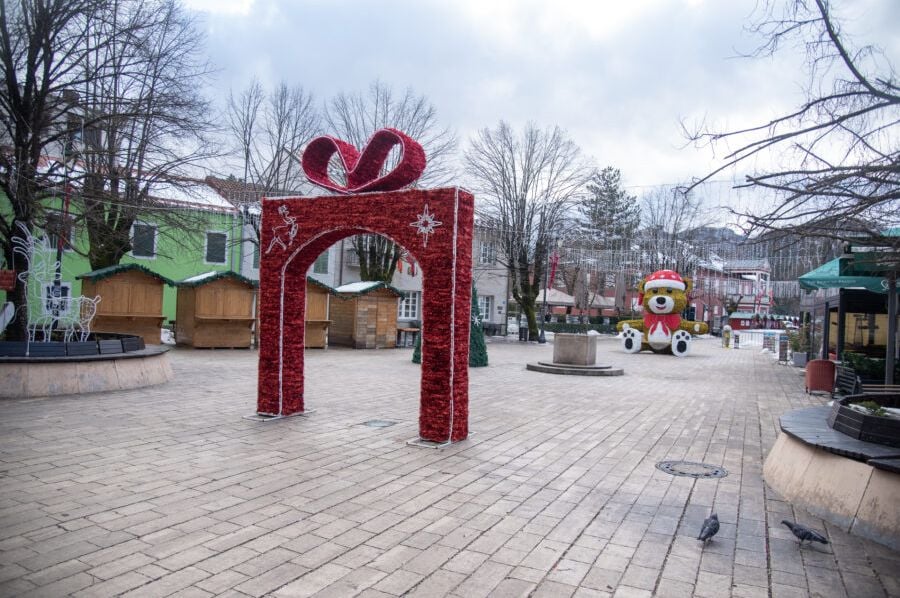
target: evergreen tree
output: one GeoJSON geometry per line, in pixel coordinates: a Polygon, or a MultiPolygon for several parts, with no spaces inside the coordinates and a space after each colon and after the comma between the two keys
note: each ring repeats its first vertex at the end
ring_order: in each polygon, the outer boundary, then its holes
{"type": "Polygon", "coordinates": [[[580,221],[579,227],[582,238],[596,249],[605,249],[617,240],[630,239],[635,236],[641,220],[641,209],[636,197],[627,193],[623,187],[620,170],[609,166],[593,173],[587,186],[589,194],[577,206],[580,221]]]}
{"type": "Polygon", "coordinates": [[[488,365],[488,358],[480,311],[478,306],[477,291],[473,284],[472,293],[472,298],[469,349],[469,367],[484,367],[488,365]]]}
{"type": "MultiPolygon", "coordinates": [[[[473,284],[470,326],[469,367],[483,367],[488,365],[488,358],[480,311],[478,307],[477,292],[473,284]]],[[[416,338],[412,359],[412,363],[421,364],[421,333],[416,338]]]]}
{"type": "Polygon", "coordinates": [[[416,364],[421,364],[421,343],[422,333],[421,331],[416,337],[412,358],[412,362],[416,364]]]}

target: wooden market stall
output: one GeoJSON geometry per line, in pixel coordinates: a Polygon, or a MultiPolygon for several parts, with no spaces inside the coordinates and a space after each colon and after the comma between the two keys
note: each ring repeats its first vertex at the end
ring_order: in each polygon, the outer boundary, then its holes
{"type": "Polygon", "coordinates": [[[397,317],[398,301],[402,294],[399,290],[383,282],[371,281],[350,283],[335,289],[337,300],[331,303],[331,316],[332,322],[329,333],[331,344],[350,346],[358,349],[389,348],[397,347],[397,317]]]}
{"type": "Polygon", "coordinates": [[[213,271],[191,277],[176,283],[178,289],[176,307],[176,343],[201,348],[247,348],[251,346],[252,329],[255,321],[256,291],[258,283],[231,271],[213,271]]]}
{"type": "Polygon", "coordinates": [[[172,281],[138,264],[122,264],[97,270],[77,276],[82,280],[82,295],[89,297],[101,296],[91,327],[93,332],[107,332],[140,335],[146,344],[161,344],[161,328],[164,320],[163,309],[163,298],[164,284],[173,285],[172,281]]]}
{"type": "Polygon", "coordinates": [[[335,290],[329,286],[315,279],[307,277],[305,324],[305,340],[304,347],[309,348],[327,348],[329,340],[330,312],[330,299],[335,290]]]}

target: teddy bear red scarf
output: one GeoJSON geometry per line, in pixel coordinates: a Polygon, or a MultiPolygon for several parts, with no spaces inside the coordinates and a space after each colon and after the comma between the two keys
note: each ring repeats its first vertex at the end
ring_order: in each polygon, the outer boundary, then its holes
{"type": "Polygon", "coordinates": [[[661,324],[670,331],[673,331],[679,328],[681,317],[677,314],[644,314],[643,320],[649,334],[657,325],[661,324]]]}

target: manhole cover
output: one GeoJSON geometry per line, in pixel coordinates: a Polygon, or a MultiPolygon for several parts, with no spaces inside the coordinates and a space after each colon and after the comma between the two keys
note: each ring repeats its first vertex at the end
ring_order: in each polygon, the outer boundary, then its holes
{"type": "Polygon", "coordinates": [[[727,476],[727,470],[722,467],[701,463],[685,461],[664,461],[656,464],[657,468],[665,472],[673,475],[700,478],[721,478],[727,476]]]}
{"type": "Polygon", "coordinates": [[[368,427],[379,428],[385,428],[396,424],[398,422],[387,420],[370,420],[360,424],[368,427]]]}

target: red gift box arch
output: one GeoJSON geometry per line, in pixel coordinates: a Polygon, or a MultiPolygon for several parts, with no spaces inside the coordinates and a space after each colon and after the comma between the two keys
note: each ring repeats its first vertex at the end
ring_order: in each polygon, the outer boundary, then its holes
{"type": "Polygon", "coordinates": [[[336,242],[353,234],[376,233],[387,237],[413,253],[423,273],[422,346],[419,434],[422,439],[437,442],[465,440],[468,432],[468,363],[474,197],[460,188],[425,189],[333,196],[264,199],[261,226],[259,372],[257,413],[272,416],[292,415],[304,412],[304,332],[306,285],[306,272],[318,256],[336,242]]]}

